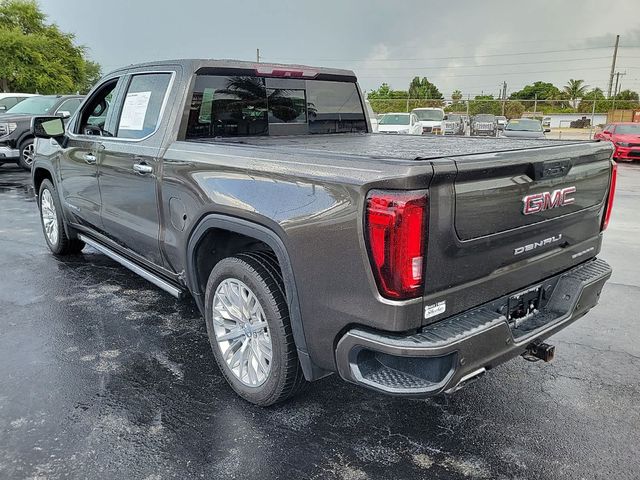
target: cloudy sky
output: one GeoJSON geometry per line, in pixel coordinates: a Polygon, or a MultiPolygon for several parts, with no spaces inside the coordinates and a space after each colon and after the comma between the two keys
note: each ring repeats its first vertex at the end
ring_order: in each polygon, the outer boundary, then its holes
{"type": "Polygon", "coordinates": [[[622,87],[640,91],[640,26],[638,0],[570,0],[453,1],[401,0],[316,0],[237,0],[229,2],[210,0],[153,1],[149,0],[111,0],[103,2],[80,0],[38,0],[51,21],[57,23],[62,29],[76,34],[78,42],[87,46],[91,57],[102,65],[105,72],[120,66],[143,61],[173,58],[231,58],[254,61],[259,47],[264,61],[299,63],[354,69],[363,87],[368,90],[386,82],[396,89],[405,89],[414,75],[427,76],[447,96],[457,88],[465,94],[497,93],[502,82],[507,81],[509,93],[536,80],[550,81],[562,87],[570,77],[584,79],[587,84],[606,90],[615,35],[620,33],[621,39],[617,70],[627,73],[622,79],[622,87]]]}

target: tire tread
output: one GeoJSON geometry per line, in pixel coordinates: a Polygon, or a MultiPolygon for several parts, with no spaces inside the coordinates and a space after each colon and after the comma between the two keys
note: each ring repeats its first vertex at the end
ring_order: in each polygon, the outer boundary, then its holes
{"type": "MultiPolygon", "coordinates": [[[[265,251],[249,251],[238,253],[221,261],[218,265],[223,262],[238,262],[261,282],[266,286],[266,292],[272,301],[272,305],[280,318],[275,319],[281,328],[275,333],[270,325],[272,336],[276,334],[280,335],[283,341],[284,351],[284,361],[276,389],[266,398],[259,400],[244,398],[262,406],[270,406],[284,401],[303,390],[308,383],[304,377],[298,356],[290,320],[288,304],[281,270],[276,257],[273,253],[265,251]]],[[[216,277],[216,266],[212,271],[207,286],[207,300],[211,296],[216,277]]],[[[233,386],[234,382],[216,354],[216,360],[223,374],[229,383],[233,386]]],[[[212,348],[217,348],[213,343],[212,339],[212,348]]],[[[236,389],[237,393],[243,394],[236,389]]]]}

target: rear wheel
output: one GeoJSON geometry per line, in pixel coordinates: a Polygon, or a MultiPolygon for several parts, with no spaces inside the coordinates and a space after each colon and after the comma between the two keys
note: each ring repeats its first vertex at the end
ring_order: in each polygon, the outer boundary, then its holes
{"type": "Polygon", "coordinates": [[[62,215],[60,203],[57,192],[51,180],[45,179],[40,186],[38,198],[39,204],[41,222],[46,242],[51,251],[57,255],[66,255],[79,253],[85,246],[84,242],[77,239],[69,238],[66,233],[64,222],[62,215]]]}
{"type": "Polygon", "coordinates": [[[33,163],[35,153],[34,140],[33,138],[28,138],[21,143],[19,147],[20,155],[18,164],[25,170],[30,171],[33,163]]]}
{"type": "Polygon", "coordinates": [[[297,393],[305,383],[292,334],[288,310],[281,275],[274,257],[270,253],[250,252],[223,259],[212,270],[206,287],[206,323],[209,338],[216,361],[229,384],[241,397],[254,404],[268,406],[285,400],[297,393]]]}

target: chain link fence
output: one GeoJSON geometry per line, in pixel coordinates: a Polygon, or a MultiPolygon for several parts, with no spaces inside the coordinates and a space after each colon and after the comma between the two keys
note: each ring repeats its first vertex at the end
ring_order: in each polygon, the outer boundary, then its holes
{"type": "Polygon", "coordinates": [[[519,100],[508,99],[504,100],[479,98],[473,99],[452,99],[438,100],[403,98],[382,99],[368,97],[374,113],[409,112],[415,108],[436,107],[442,108],[448,113],[458,113],[470,115],[485,114],[503,115],[509,118],[532,117],[542,119],[546,116],[563,116],[591,119],[590,125],[597,125],[611,122],[632,121],[640,121],[640,102],[613,99],[583,100],[519,100]],[[595,122],[601,120],[606,116],[605,121],[595,122]]]}
{"type": "Polygon", "coordinates": [[[481,98],[436,100],[404,98],[382,99],[368,97],[368,101],[376,114],[395,112],[408,112],[417,108],[443,108],[445,113],[454,113],[472,116],[479,114],[491,114],[511,118],[534,118],[540,120],[545,128],[551,129],[547,138],[570,139],[592,139],[597,130],[606,124],[614,122],[640,122],[640,102],[613,99],[583,100],[524,100],[481,98]]]}

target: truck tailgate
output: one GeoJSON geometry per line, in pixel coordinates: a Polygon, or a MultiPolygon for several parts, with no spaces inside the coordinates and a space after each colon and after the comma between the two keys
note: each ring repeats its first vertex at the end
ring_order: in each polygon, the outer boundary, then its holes
{"type": "Polygon", "coordinates": [[[575,146],[568,151],[564,149],[546,150],[546,155],[542,156],[534,151],[521,153],[496,162],[494,158],[469,160],[461,159],[455,161],[458,171],[454,182],[455,196],[455,226],[458,237],[463,241],[489,235],[495,235],[517,228],[537,225],[539,231],[545,230],[553,234],[562,220],[557,218],[578,213],[595,206],[601,205],[608,191],[610,164],[607,153],[597,152],[581,155],[575,146]]]}
{"type": "Polygon", "coordinates": [[[425,324],[533,284],[595,256],[600,249],[602,220],[607,198],[611,172],[611,145],[603,143],[586,143],[571,145],[488,154],[453,157],[433,164],[436,174],[429,191],[430,210],[425,279],[425,324]]]}

